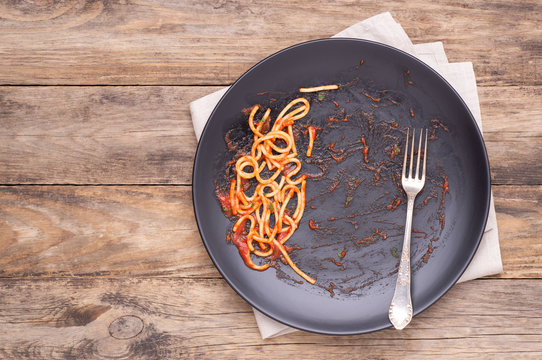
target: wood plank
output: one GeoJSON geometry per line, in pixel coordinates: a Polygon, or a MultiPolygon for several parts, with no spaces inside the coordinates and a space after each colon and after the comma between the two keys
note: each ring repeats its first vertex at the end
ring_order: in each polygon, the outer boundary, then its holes
{"type": "Polygon", "coordinates": [[[0,183],[106,184],[176,183],[185,184],[191,183],[193,157],[197,146],[188,109],[188,103],[216,88],[187,87],[1,87],[0,95],[0,183]]]}
{"type": "MultiPolygon", "coordinates": [[[[193,214],[190,186],[2,186],[0,191],[0,277],[115,276],[176,276],[219,277],[201,242],[193,214]]],[[[542,273],[542,244],[539,237],[542,232],[542,186],[495,186],[494,190],[504,271],[499,277],[514,278],[540,278],[542,273]]]]}
{"type": "MultiPolygon", "coordinates": [[[[0,87],[0,184],[190,184],[196,144],[188,107],[189,102],[214,91],[219,87],[52,87],[17,87],[0,87]]],[[[494,184],[541,184],[542,169],[538,159],[542,157],[542,109],[539,105],[542,87],[479,87],[485,134],[494,184]]]]}
{"type": "Polygon", "coordinates": [[[484,135],[490,134],[514,133],[520,136],[529,136],[534,144],[536,138],[542,137],[542,106],[540,106],[540,100],[542,97],[542,86],[500,86],[490,87],[478,86],[478,92],[482,117],[484,135]]]}
{"type": "Polygon", "coordinates": [[[0,233],[2,237],[0,244],[0,276],[95,276],[117,274],[127,275],[150,274],[163,275],[172,274],[218,276],[201,242],[193,214],[190,187],[162,187],[134,186],[110,187],[80,186],[16,186],[0,187],[0,233]]]}
{"type": "Polygon", "coordinates": [[[321,358],[325,355],[343,359],[356,359],[361,356],[368,359],[390,359],[413,357],[418,359],[451,358],[473,359],[480,358],[539,358],[542,354],[542,307],[538,297],[542,289],[542,280],[477,280],[457,285],[432,307],[414,318],[411,324],[402,331],[388,329],[364,335],[337,337],[298,332],[268,340],[261,340],[251,308],[220,279],[147,278],[131,279],[102,278],[98,279],[44,279],[40,280],[0,279],[0,327],[0,356],[8,358],[59,359],[88,358],[144,359],[157,358],[206,359],[247,359],[276,356],[309,359],[321,358]]]}
{"type": "Polygon", "coordinates": [[[0,84],[149,84],[160,85],[229,84],[259,60],[285,47],[308,40],[328,37],[361,20],[388,10],[416,43],[443,40],[450,61],[473,61],[480,85],[530,85],[541,84],[540,69],[542,55],[540,17],[542,5],[538,0],[523,1],[519,3],[507,1],[444,1],[433,3],[422,1],[397,2],[392,0],[358,3],[345,0],[333,2],[318,0],[292,2],[285,0],[275,1],[271,7],[267,1],[236,2],[151,0],[131,2],[104,0],[87,1],[75,0],[60,2],[3,2],[0,7],[0,84]]]}
{"type": "Polygon", "coordinates": [[[542,273],[542,244],[541,240],[542,228],[542,186],[526,186],[522,187],[508,186],[498,186],[493,188],[502,257],[503,261],[504,273],[498,276],[510,278],[520,277],[525,278],[540,278],[542,273]]]}

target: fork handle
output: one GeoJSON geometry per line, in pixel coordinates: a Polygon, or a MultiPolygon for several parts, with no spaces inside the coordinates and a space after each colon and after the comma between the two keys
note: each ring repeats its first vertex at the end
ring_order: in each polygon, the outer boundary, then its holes
{"type": "Polygon", "coordinates": [[[413,312],[411,297],[411,278],[410,255],[410,249],[413,211],[415,196],[408,195],[407,211],[404,238],[400,262],[394,295],[389,310],[389,318],[396,329],[401,330],[409,324],[412,318],[413,312]]]}

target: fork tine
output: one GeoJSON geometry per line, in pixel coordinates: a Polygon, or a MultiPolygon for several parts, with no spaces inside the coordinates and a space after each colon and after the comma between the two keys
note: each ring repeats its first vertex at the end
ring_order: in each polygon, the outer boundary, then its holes
{"type": "Polygon", "coordinates": [[[412,140],[411,153],[409,169],[409,173],[408,177],[409,179],[412,178],[413,172],[412,173],[414,158],[415,140],[415,128],[413,131],[412,140]]]}
{"type": "Polygon", "coordinates": [[[416,180],[419,179],[419,170],[421,154],[421,148],[423,136],[423,129],[420,129],[420,136],[418,150],[417,163],[416,170],[416,174],[415,178],[416,180]]]}
{"type": "Polygon", "coordinates": [[[426,168],[427,147],[427,141],[428,133],[426,128],[425,135],[425,140],[424,153],[424,157],[422,174],[422,178],[423,182],[425,180],[426,168]]]}
{"type": "Polygon", "coordinates": [[[409,132],[409,128],[407,128],[407,132],[405,145],[404,156],[404,160],[402,172],[402,178],[405,178],[406,176],[406,170],[407,158],[408,150],[409,132]]]}

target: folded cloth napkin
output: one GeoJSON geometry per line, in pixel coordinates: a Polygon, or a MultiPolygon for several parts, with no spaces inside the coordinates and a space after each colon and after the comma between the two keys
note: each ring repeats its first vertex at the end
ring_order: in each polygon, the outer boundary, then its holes
{"type": "MultiPolygon", "coordinates": [[[[481,114],[474,72],[471,62],[453,63],[448,62],[442,43],[438,42],[419,44],[413,45],[403,28],[393,18],[388,11],[360,22],[333,36],[365,39],[380,42],[400,49],[420,59],[433,68],[447,80],[461,96],[471,111],[481,131],[482,129],[481,114]]],[[[502,272],[502,266],[493,196],[491,202],[486,228],[477,252],[465,272],[459,280],[461,282],[502,272]]],[[[214,108],[228,88],[225,88],[190,103],[190,110],[196,136],[198,140],[208,119],[214,108]]],[[[273,320],[254,309],[256,321],[263,339],[286,334],[297,330],[273,320]]]]}

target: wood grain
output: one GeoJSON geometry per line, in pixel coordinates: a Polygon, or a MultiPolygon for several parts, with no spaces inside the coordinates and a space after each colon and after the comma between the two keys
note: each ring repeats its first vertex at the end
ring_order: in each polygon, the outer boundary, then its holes
{"type": "Polygon", "coordinates": [[[380,2],[307,0],[292,2],[285,0],[275,1],[271,7],[267,1],[165,1],[64,0],[27,2],[9,1],[0,4],[0,84],[108,84],[159,85],[230,84],[251,66],[268,55],[293,44],[313,39],[328,37],[359,21],[385,11],[390,11],[414,42],[443,41],[450,61],[473,61],[479,84],[500,85],[542,85],[540,74],[542,55],[540,16],[542,4],[536,0],[516,2],[504,1],[445,1],[435,2],[413,1],[406,2],[389,0],[380,2]]]}
{"type": "Polygon", "coordinates": [[[197,87],[1,87],[0,95],[0,183],[4,183],[103,184],[191,183],[193,157],[197,145],[188,110],[188,103],[214,89],[197,87]]]}
{"type": "MultiPolygon", "coordinates": [[[[153,87],[95,87],[11,87],[0,87],[0,184],[190,184],[196,143],[188,107],[189,102],[220,88],[195,86],[185,87],[165,86],[153,87]]],[[[539,104],[542,93],[541,87],[479,87],[485,137],[491,165],[493,184],[542,184],[542,167],[537,159],[542,158],[542,108],[539,104]]]]}
{"type": "Polygon", "coordinates": [[[172,274],[218,276],[201,242],[193,214],[190,187],[138,187],[52,186],[48,187],[36,186],[16,187],[0,187],[0,233],[2,237],[0,244],[0,276],[70,276],[139,275],[144,274],[165,275],[172,274]]]}
{"type": "MultiPolygon", "coordinates": [[[[190,186],[2,186],[0,192],[0,277],[49,277],[148,276],[219,277],[202,244],[193,215],[190,186]]],[[[509,278],[539,278],[542,273],[542,244],[539,240],[542,232],[542,186],[498,186],[493,188],[499,227],[500,241],[504,264],[504,273],[498,276],[509,278]]]]}
{"type": "Polygon", "coordinates": [[[526,186],[522,187],[508,186],[493,187],[494,200],[496,208],[502,258],[504,271],[499,277],[520,278],[542,278],[542,244],[541,240],[542,228],[542,186],[526,186]]]}
{"type": "Polygon", "coordinates": [[[4,358],[62,359],[88,358],[143,359],[169,358],[184,359],[259,359],[278,355],[299,359],[318,359],[331,356],[342,359],[414,358],[419,359],[450,358],[472,359],[483,358],[539,358],[542,354],[542,306],[539,300],[542,285],[540,281],[518,280],[476,280],[457,285],[432,307],[415,317],[409,326],[401,332],[389,329],[365,335],[337,337],[298,332],[270,340],[261,341],[251,308],[220,279],[186,279],[182,278],[126,279],[103,278],[99,279],[44,279],[40,280],[0,279],[0,328],[0,356],[4,358]],[[118,332],[118,322],[123,323],[124,331],[118,332]]]}

